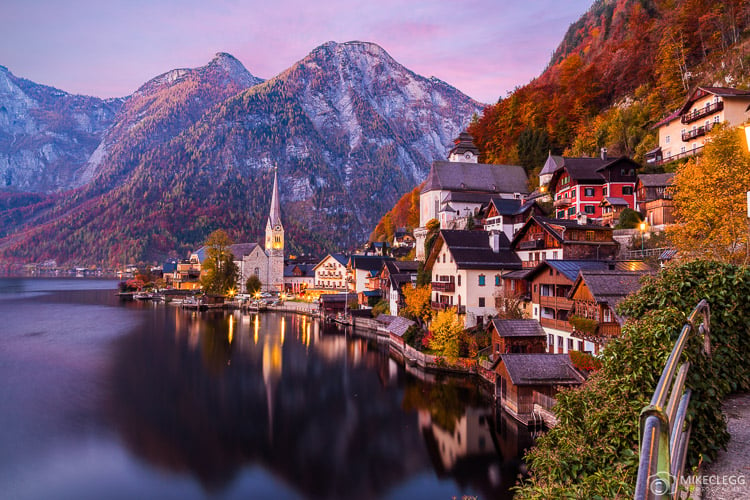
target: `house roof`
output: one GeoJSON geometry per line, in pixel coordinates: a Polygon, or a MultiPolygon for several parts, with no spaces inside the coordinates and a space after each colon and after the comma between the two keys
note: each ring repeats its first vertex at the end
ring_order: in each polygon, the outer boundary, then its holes
{"type": "Polygon", "coordinates": [[[434,161],[421,193],[438,190],[465,191],[470,191],[490,193],[528,193],[527,183],[528,179],[524,168],[520,166],[470,163],[460,162],[434,161]]]}
{"type": "Polygon", "coordinates": [[[546,337],[546,334],[538,321],[531,319],[519,319],[515,320],[503,319],[493,319],[492,324],[500,337],[546,337]]]}
{"type": "Polygon", "coordinates": [[[321,265],[330,257],[336,261],[343,266],[347,266],[348,258],[346,255],[339,253],[333,253],[329,254],[316,264],[313,269],[317,269],[321,265]]]}
{"type": "Polygon", "coordinates": [[[401,337],[406,333],[410,327],[416,324],[415,322],[404,317],[381,314],[375,319],[379,322],[382,323],[389,332],[401,337]]]}
{"type": "Polygon", "coordinates": [[[460,203],[473,203],[484,204],[489,203],[493,195],[492,193],[460,192],[451,191],[444,195],[441,201],[443,203],[455,202],[460,203]]]}
{"type": "Polygon", "coordinates": [[[578,385],[584,382],[584,378],[574,367],[568,354],[502,354],[499,360],[504,364],[513,384],[517,386],[528,385],[578,385]]]}
{"type": "MultiPolygon", "coordinates": [[[[612,229],[606,226],[590,224],[579,224],[576,220],[562,219],[556,219],[533,215],[526,222],[522,227],[515,235],[510,247],[515,248],[530,227],[535,224],[539,225],[542,229],[553,237],[559,242],[568,241],[565,237],[565,229],[578,229],[594,231],[606,231],[611,233],[612,229]]],[[[614,240],[596,243],[600,244],[615,244],[614,240]]]]}
{"type": "Polygon", "coordinates": [[[681,109],[677,109],[669,114],[650,128],[655,129],[667,124],[679,118],[681,113],[680,114],[681,109]]]}
{"type": "Polygon", "coordinates": [[[564,172],[567,172],[571,179],[578,183],[597,184],[604,184],[606,180],[602,172],[608,168],[618,163],[623,162],[631,164],[634,169],[640,166],[625,155],[618,158],[604,158],[599,157],[595,158],[564,158],[564,163],[563,167],[555,171],[549,185],[554,187],[564,172]]]}
{"type": "MultiPolygon", "coordinates": [[[[447,246],[456,264],[459,269],[495,269],[502,268],[509,269],[521,267],[521,262],[518,256],[511,251],[507,237],[502,233],[497,234],[500,239],[499,252],[494,252],[490,246],[489,238],[491,233],[483,231],[449,230],[441,230],[439,240],[447,246]]],[[[432,253],[437,254],[439,245],[435,245],[432,253]]]]}
{"type": "Polygon", "coordinates": [[[366,270],[372,273],[373,275],[379,273],[383,266],[383,262],[394,260],[393,257],[374,255],[351,255],[347,264],[350,265],[352,269],[366,270]]]}
{"type": "Polygon", "coordinates": [[[650,267],[642,261],[616,261],[594,260],[546,260],[537,265],[527,277],[530,281],[547,267],[550,267],[558,271],[569,280],[573,283],[577,278],[579,273],[583,270],[589,270],[593,271],[597,270],[632,271],[639,271],[644,272],[651,271],[650,267]]]}
{"type": "Polygon", "coordinates": [[[640,289],[641,285],[640,281],[642,277],[652,273],[643,271],[633,272],[618,270],[592,270],[581,270],[573,285],[569,294],[569,298],[573,296],[578,288],[584,284],[592,295],[597,303],[607,304],[613,308],[628,295],[640,289]]]}
{"type": "Polygon", "coordinates": [[[301,271],[301,277],[314,277],[314,268],[317,267],[313,264],[307,263],[294,263],[285,265],[284,270],[284,277],[299,277],[293,273],[296,267],[301,271]]]}
{"type": "Polygon", "coordinates": [[[550,175],[562,167],[564,163],[564,158],[561,156],[553,155],[549,154],[548,158],[545,163],[539,175],[550,175]]]}
{"type": "Polygon", "coordinates": [[[662,173],[658,174],[640,174],[637,181],[645,187],[661,187],[668,186],[672,184],[674,179],[674,173],[662,173]]]}
{"type": "Polygon", "coordinates": [[[509,216],[521,214],[533,208],[536,202],[533,200],[524,201],[517,199],[509,199],[497,197],[492,197],[490,201],[490,205],[495,207],[495,209],[500,215],[509,216]]]}
{"type": "Polygon", "coordinates": [[[679,111],[680,115],[685,114],[693,104],[697,100],[709,94],[725,98],[739,97],[750,98],[750,91],[733,88],[723,87],[698,87],[689,95],[684,104],[679,111]]]}
{"type": "Polygon", "coordinates": [[[604,197],[602,200],[601,205],[607,204],[611,206],[629,206],[628,202],[622,198],[618,197],[604,197]]]}

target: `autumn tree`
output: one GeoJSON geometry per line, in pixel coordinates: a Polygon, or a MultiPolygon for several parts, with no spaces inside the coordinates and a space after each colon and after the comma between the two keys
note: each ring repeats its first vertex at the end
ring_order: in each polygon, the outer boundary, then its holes
{"type": "Polygon", "coordinates": [[[691,259],[699,257],[729,262],[748,262],[748,226],[746,204],[746,192],[750,190],[750,154],[739,128],[716,126],[709,135],[702,156],[691,159],[677,171],[674,180],[674,196],[676,224],[668,229],[668,233],[683,257],[691,259]]]}
{"type": "Polygon", "coordinates": [[[234,257],[229,248],[232,243],[232,241],[224,230],[219,229],[210,234],[205,243],[207,248],[206,253],[206,257],[202,263],[201,284],[204,291],[209,294],[224,295],[236,287],[238,276],[238,268],[234,261],[234,257]]]}
{"type": "Polygon", "coordinates": [[[432,311],[430,302],[431,294],[431,288],[429,285],[425,286],[420,286],[414,287],[406,285],[403,290],[405,306],[401,311],[401,315],[417,322],[423,329],[432,316],[432,311]]]}
{"type": "Polygon", "coordinates": [[[452,308],[444,311],[440,311],[430,325],[429,347],[432,349],[449,358],[454,359],[458,357],[463,337],[464,328],[457,313],[452,308]]]}

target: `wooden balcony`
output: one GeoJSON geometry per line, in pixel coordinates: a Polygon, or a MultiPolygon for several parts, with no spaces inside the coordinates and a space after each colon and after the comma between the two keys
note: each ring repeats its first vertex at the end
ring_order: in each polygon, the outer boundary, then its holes
{"type": "Polygon", "coordinates": [[[443,292],[455,292],[455,282],[438,281],[434,281],[431,283],[432,291],[443,292]]]}
{"type": "Polygon", "coordinates": [[[545,243],[544,239],[537,239],[531,240],[521,241],[518,246],[518,250],[532,250],[541,249],[545,248],[545,243]]]}
{"type": "Polygon", "coordinates": [[[569,300],[564,296],[539,296],[539,302],[541,307],[550,307],[556,309],[565,309],[570,311],[574,311],[574,305],[573,301],[569,300]]]}
{"type": "Polygon", "coordinates": [[[694,129],[686,132],[682,134],[682,141],[687,142],[698,137],[703,136],[712,129],[713,125],[711,122],[707,125],[701,126],[694,129]]]}
{"type": "Polygon", "coordinates": [[[704,107],[700,108],[681,116],[681,124],[687,124],[693,122],[707,116],[723,110],[724,106],[723,100],[719,102],[711,103],[704,107]]]}
{"type": "Polygon", "coordinates": [[[567,320],[559,320],[541,317],[539,321],[542,327],[554,328],[555,329],[567,332],[572,332],[573,328],[567,320]]]}

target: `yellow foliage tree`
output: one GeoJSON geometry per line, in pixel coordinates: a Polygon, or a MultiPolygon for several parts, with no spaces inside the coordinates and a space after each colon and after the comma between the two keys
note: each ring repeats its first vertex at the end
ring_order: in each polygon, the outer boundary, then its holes
{"type": "Polygon", "coordinates": [[[431,292],[431,285],[413,287],[406,284],[403,289],[405,306],[401,311],[402,315],[418,322],[423,327],[432,318],[432,311],[430,302],[431,292]]]}
{"type": "Polygon", "coordinates": [[[668,235],[683,257],[688,259],[705,258],[729,262],[748,262],[748,230],[746,192],[750,190],[750,154],[741,133],[741,129],[717,126],[708,137],[702,156],[690,160],[676,172],[674,183],[674,196],[676,224],[668,229],[668,235]]]}
{"type": "Polygon", "coordinates": [[[459,317],[453,309],[438,312],[430,327],[432,334],[429,340],[429,344],[430,348],[441,353],[448,358],[454,359],[458,357],[464,329],[459,317]]]}

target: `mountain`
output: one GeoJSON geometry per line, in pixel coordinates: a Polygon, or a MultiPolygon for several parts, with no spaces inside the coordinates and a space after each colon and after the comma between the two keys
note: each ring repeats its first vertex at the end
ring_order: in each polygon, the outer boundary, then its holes
{"type": "Polygon", "coordinates": [[[0,65],[0,185],[3,192],[47,192],[67,188],[75,183],[81,172],[82,167],[100,143],[122,105],[122,99],[104,100],[88,96],[72,95],[57,89],[16,77],[6,68],[0,65]]]}
{"type": "MultiPolygon", "coordinates": [[[[274,166],[278,166],[283,217],[289,249],[295,253],[351,248],[365,239],[378,219],[403,193],[426,178],[432,159],[444,158],[453,140],[483,106],[438,79],[420,77],[397,63],[379,46],[363,42],[335,43],[329,41],[279,75],[263,83],[230,78],[234,85],[196,82],[190,69],[168,72],[145,85],[125,101],[79,179],[88,182],[71,191],[39,201],[29,197],[26,206],[0,205],[0,222],[10,228],[0,243],[2,257],[30,262],[55,257],[58,261],[114,264],[157,259],[176,252],[178,256],[202,243],[211,230],[225,227],[236,241],[258,241],[267,215],[274,166]]],[[[215,66],[238,68],[231,57],[223,55],[204,68],[215,66]]]]}
{"type": "Polygon", "coordinates": [[[550,151],[574,156],[598,154],[601,147],[607,147],[611,155],[628,155],[642,162],[645,153],[657,144],[651,126],[682,104],[689,90],[699,85],[747,88],[750,84],[748,68],[748,29],[750,25],[750,1],[740,0],[597,0],[581,18],[571,25],[545,71],[541,75],[486,110],[470,130],[488,162],[521,164],[533,171],[538,171],[550,151]]]}

